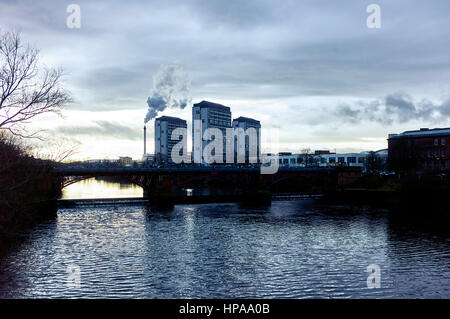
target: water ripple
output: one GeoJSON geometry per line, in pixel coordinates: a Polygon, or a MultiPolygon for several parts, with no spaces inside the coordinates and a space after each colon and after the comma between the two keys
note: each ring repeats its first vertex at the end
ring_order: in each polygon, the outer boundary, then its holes
{"type": "Polygon", "coordinates": [[[57,219],[40,225],[30,233],[30,238],[17,245],[0,262],[0,298],[40,297],[87,298],[354,298],[420,298],[450,298],[449,236],[400,226],[391,220],[388,215],[366,209],[362,212],[346,207],[323,207],[303,201],[273,202],[271,207],[254,209],[233,204],[189,205],[176,206],[172,211],[153,212],[145,207],[90,208],[60,209],[57,219]],[[381,289],[368,289],[366,267],[375,263],[381,267],[381,289]],[[68,286],[68,268],[71,264],[80,268],[80,286],[68,286]]]}

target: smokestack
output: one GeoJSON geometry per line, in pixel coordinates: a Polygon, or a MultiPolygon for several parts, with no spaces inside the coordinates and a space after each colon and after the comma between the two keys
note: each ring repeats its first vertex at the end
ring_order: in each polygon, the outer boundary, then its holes
{"type": "Polygon", "coordinates": [[[144,156],[146,153],[146,125],[144,125],[144,156]]]}

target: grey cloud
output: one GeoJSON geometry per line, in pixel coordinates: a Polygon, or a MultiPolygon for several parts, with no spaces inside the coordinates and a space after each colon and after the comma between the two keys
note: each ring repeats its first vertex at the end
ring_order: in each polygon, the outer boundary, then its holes
{"type": "Polygon", "coordinates": [[[416,102],[408,95],[403,93],[394,93],[388,95],[383,98],[374,100],[369,102],[363,101],[358,101],[352,106],[345,104],[338,106],[335,114],[340,118],[346,121],[353,123],[364,121],[378,122],[382,124],[404,123],[416,120],[417,121],[436,123],[448,121],[446,116],[450,114],[450,99],[445,100],[440,103],[434,103],[426,98],[416,102]]]}
{"type": "Polygon", "coordinates": [[[440,113],[444,116],[450,116],[450,98],[448,99],[442,103],[440,109],[440,113]]]}
{"type": "Polygon", "coordinates": [[[360,115],[361,111],[360,109],[354,109],[347,105],[341,105],[338,107],[337,114],[338,116],[343,118],[350,122],[355,123],[360,119],[360,115]]]}
{"type": "Polygon", "coordinates": [[[419,119],[423,121],[429,120],[433,111],[433,110],[440,111],[440,106],[434,105],[430,102],[425,100],[418,103],[414,103],[409,96],[402,94],[397,93],[386,96],[384,102],[387,115],[388,114],[395,114],[400,122],[405,122],[416,119],[419,119]]]}
{"type": "Polygon", "coordinates": [[[396,112],[405,112],[405,114],[412,114],[416,113],[416,108],[414,104],[409,97],[398,93],[394,94],[391,94],[385,97],[385,101],[386,109],[387,111],[396,112]]]}
{"type": "Polygon", "coordinates": [[[114,122],[104,121],[96,121],[95,125],[85,126],[60,126],[54,129],[55,132],[71,136],[87,136],[104,137],[120,139],[129,140],[137,140],[142,139],[142,131],[126,126],[114,122]]]}

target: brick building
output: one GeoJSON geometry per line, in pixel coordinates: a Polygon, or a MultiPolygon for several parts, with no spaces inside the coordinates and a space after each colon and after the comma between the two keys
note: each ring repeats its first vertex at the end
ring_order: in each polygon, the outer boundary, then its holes
{"type": "Polygon", "coordinates": [[[450,170],[450,128],[434,128],[436,129],[421,128],[420,130],[408,131],[398,134],[389,134],[388,143],[388,164],[391,170],[398,172],[433,172],[446,170],[450,170]]]}

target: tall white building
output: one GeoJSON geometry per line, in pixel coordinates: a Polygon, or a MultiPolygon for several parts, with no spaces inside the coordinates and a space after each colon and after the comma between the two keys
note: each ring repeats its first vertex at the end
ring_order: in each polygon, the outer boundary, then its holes
{"type": "MultiPolygon", "coordinates": [[[[208,152],[204,152],[206,146],[211,143],[211,140],[204,138],[205,129],[206,130],[210,128],[215,128],[220,130],[222,134],[223,144],[223,162],[226,162],[226,129],[231,127],[231,112],[229,107],[219,104],[206,101],[202,101],[202,102],[194,104],[192,110],[192,116],[193,122],[192,126],[193,134],[192,133],[193,141],[193,150],[192,154],[194,163],[201,163],[205,164],[210,162],[208,152]],[[205,153],[205,157],[201,155],[205,153]]],[[[217,155],[212,152],[212,156],[217,155]]]]}
{"type": "Polygon", "coordinates": [[[238,164],[238,153],[241,152],[245,155],[244,162],[247,163],[260,163],[260,155],[261,147],[260,149],[261,138],[260,134],[261,126],[260,121],[242,116],[233,120],[232,125],[234,132],[238,134],[234,136],[234,162],[238,164]]]}
{"type": "Polygon", "coordinates": [[[168,163],[173,163],[171,156],[173,146],[180,142],[178,140],[172,140],[172,133],[175,129],[179,128],[183,128],[187,130],[187,122],[179,118],[167,116],[163,116],[155,119],[155,159],[157,162],[168,163]]]}

